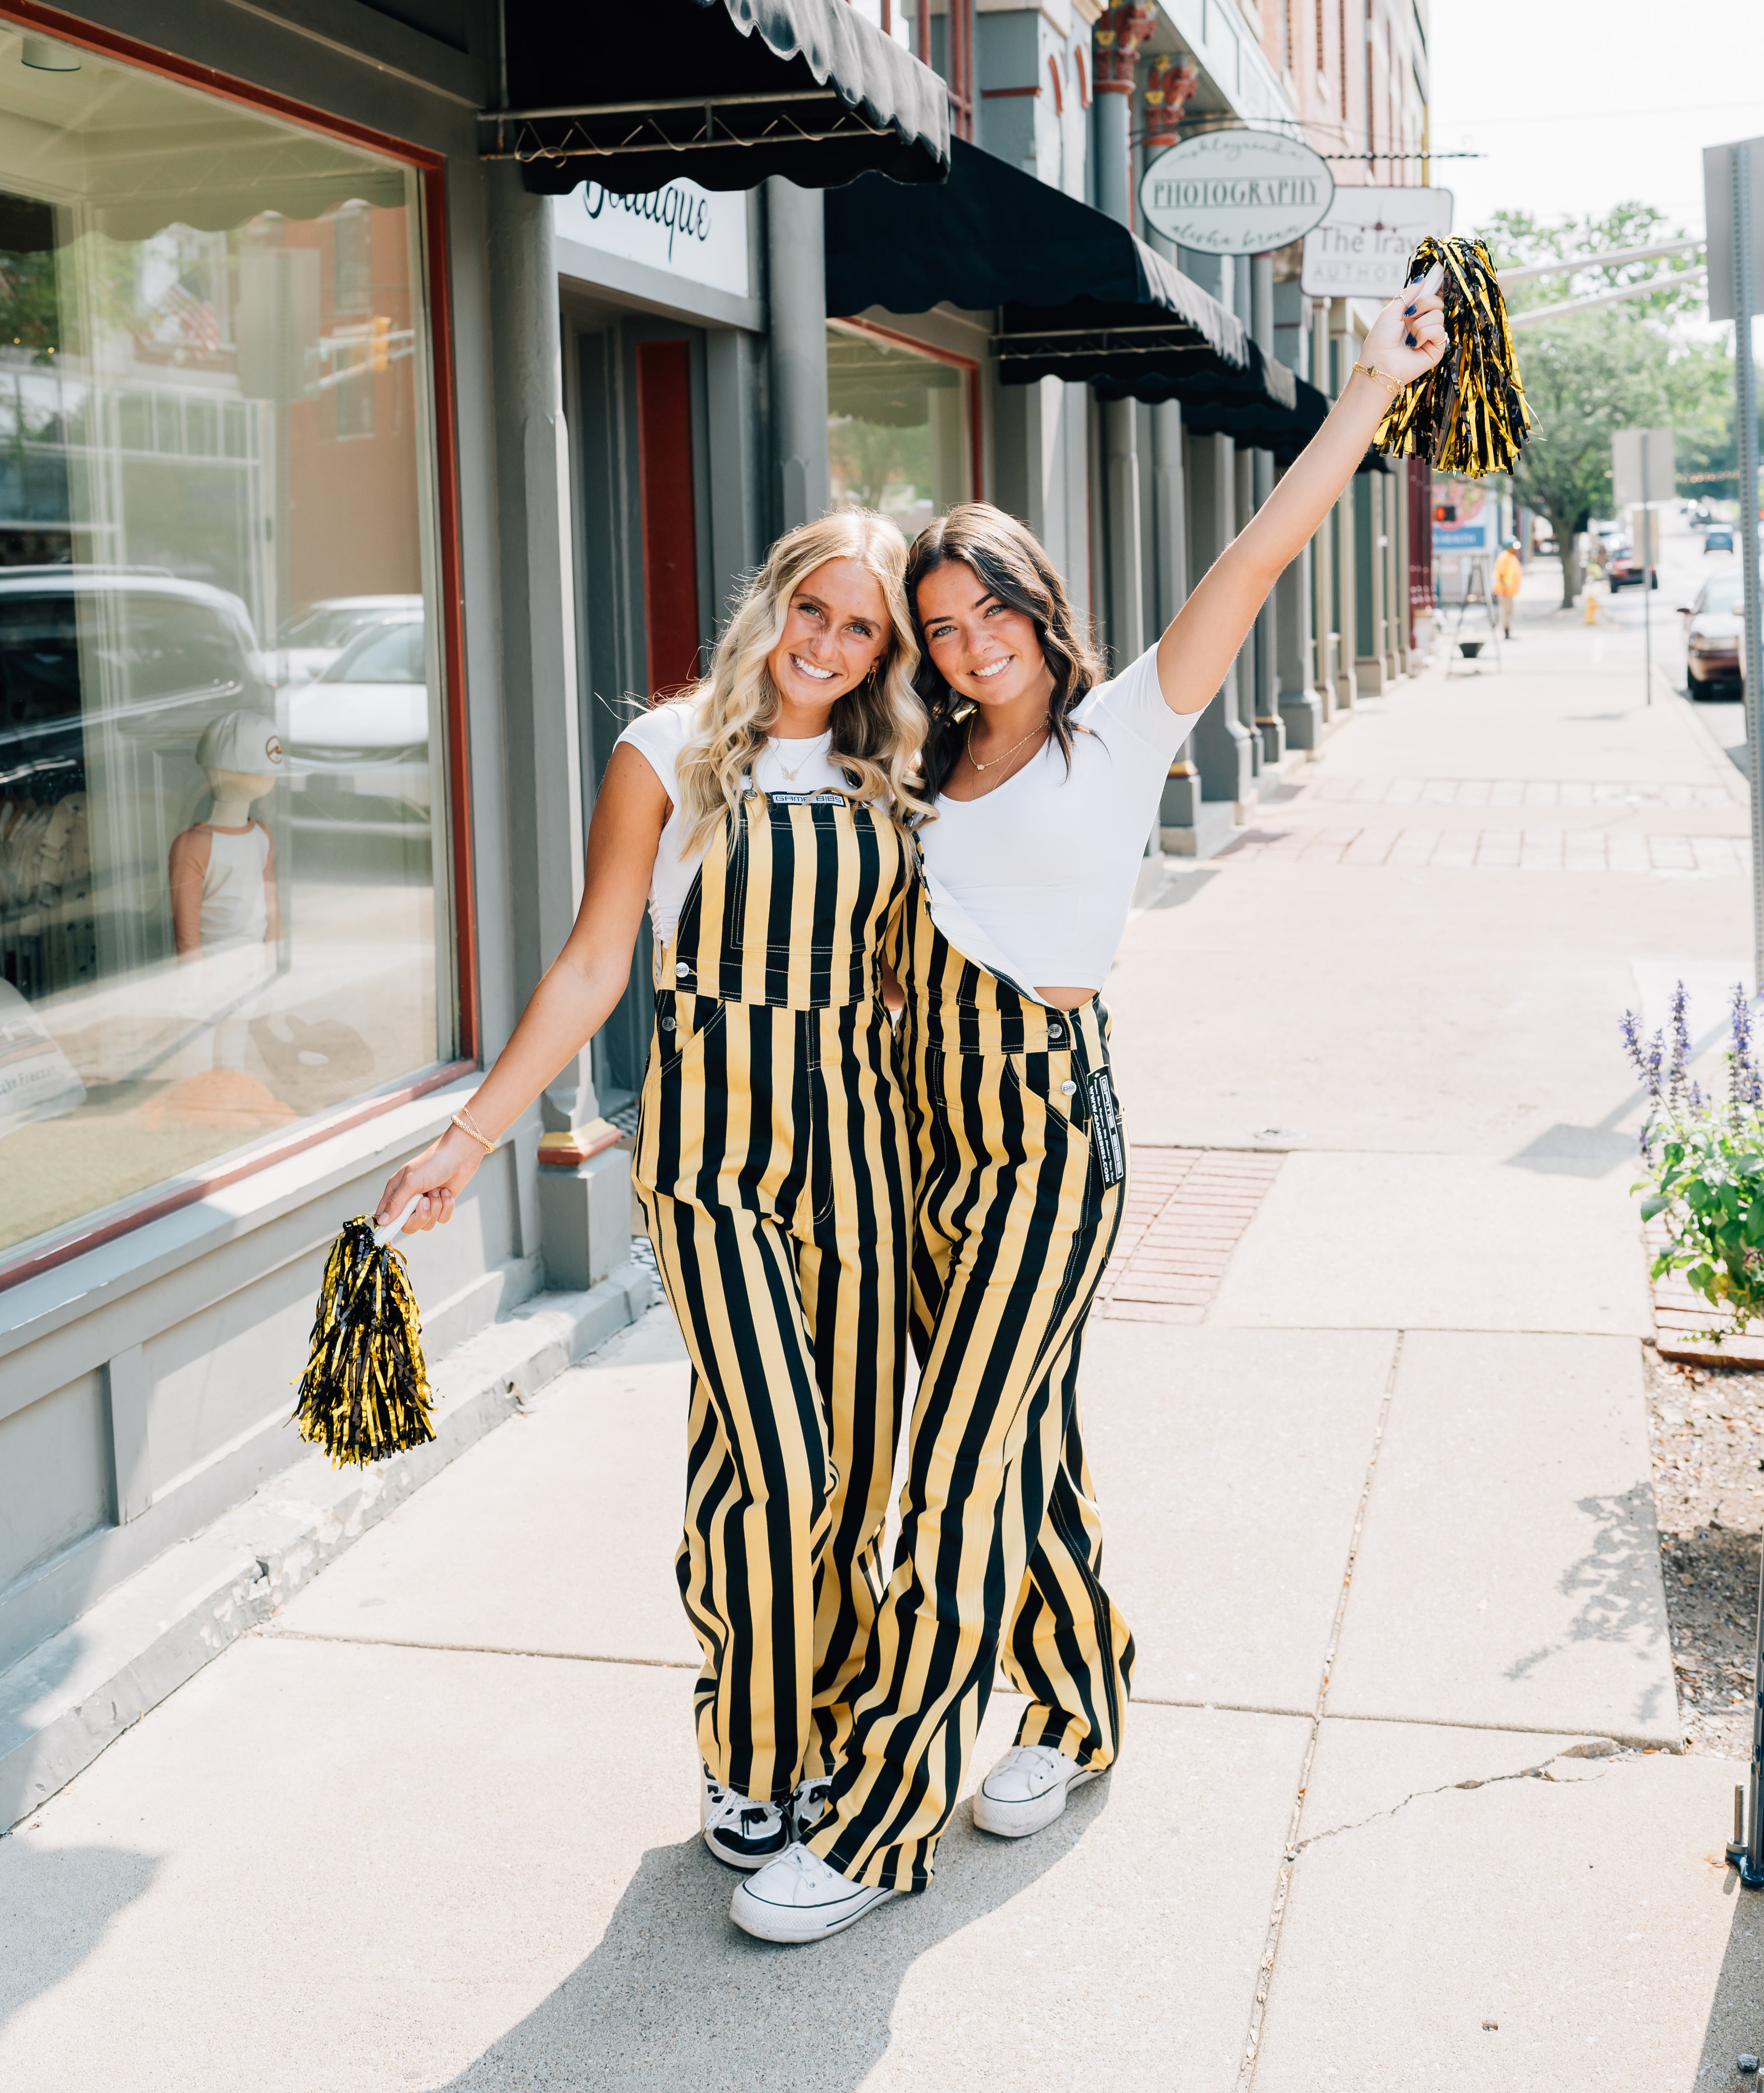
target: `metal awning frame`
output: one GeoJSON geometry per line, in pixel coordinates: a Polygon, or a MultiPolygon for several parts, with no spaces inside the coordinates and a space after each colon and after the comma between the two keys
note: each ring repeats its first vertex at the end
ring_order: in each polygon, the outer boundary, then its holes
{"type": "Polygon", "coordinates": [[[482,161],[551,162],[652,154],[661,155],[774,145],[782,141],[806,144],[862,136],[893,136],[891,127],[873,124],[832,89],[776,94],[748,94],[500,112],[479,112],[479,122],[495,125],[494,143],[479,152],[482,161]],[[829,129],[808,129],[787,112],[771,115],[761,128],[744,132],[717,122],[717,111],[755,106],[772,111],[787,102],[838,105],[841,112],[829,129]],[[616,137],[596,137],[582,127],[596,119],[640,115],[640,122],[616,137]],[[672,136],[656,119],[663,114],[700,110],[703,118],[693,135],[672,136]],[[539,126],[564,125],[560,134],[549,135],[539,126]]]}

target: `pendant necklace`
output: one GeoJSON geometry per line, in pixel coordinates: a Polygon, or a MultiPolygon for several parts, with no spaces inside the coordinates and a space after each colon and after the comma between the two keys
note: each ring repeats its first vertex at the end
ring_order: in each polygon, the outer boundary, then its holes
{"type": "Polygon", "coordinates": [[[1001,756],[983,764],[973,754],[971,745],[972,728],[964,741],[964,751],[971,765],[977,772],[983,774],[1000,765],[1036,734],[1050,726],[1050,720],[1043,718],[1001,756]]]}

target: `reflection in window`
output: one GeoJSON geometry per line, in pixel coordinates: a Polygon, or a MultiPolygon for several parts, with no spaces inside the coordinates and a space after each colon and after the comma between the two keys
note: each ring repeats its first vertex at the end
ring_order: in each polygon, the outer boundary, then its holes
{"type": "Polygon", "coordinates": [[[828,332],[829,441],[834,505],[873,508],[893,518],[909,540],[925,523],[971,496],[969,373],[964,369],[851,328],[833,326],[828,332]]]}
{"type": "Polygon", "coordinates": [[[85,53],[74,72],[41,73],[18,63],[16,32],[0,32],[0,1250],[89,1216],[194,1167],[432,1065],[452,1053],[449,986],[436,977],[448,934],[428,482],[426,344],[413,176],[397,164],[85,53]]]}

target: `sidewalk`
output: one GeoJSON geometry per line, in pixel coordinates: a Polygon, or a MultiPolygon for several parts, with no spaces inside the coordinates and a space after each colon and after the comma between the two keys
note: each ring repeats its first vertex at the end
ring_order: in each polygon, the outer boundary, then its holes
{"type": "MultiPolygon", "coordinates": [[[[1531,596],[1502,674],[1425,678],[1367,703],[1220,860],[1179,873],[1132,925],[1109,992],[1136,1171],[1136,1213],[1086,1351],[1086,1404],[1116,1588],[1140,1650],[1125,1757],[1047,1832],[1016,1845],[985,1839],[957,1812],[931,1889],[814,1950],[768,1949],[729,1926],[730,1877],[699,1844],[688,1686],[696,1654],[674,1592],[687,1369],[665,1309],[558,1379],[139,1725],[0,1847],[0,2084],[52,2093],[102,2082],[197,2093],[380,2093],[380,2089],[788,2089],[788,2093],[991,2093],[1079,2082],[1190,2093],[1683,2093],[1736,2085],[1735,2054],[1764,2047],[1764,1901],[1737,1892],[1721,1857],[1738,1765],[1684,1753],[1659,1564],[1641,1373],[1649,1306],[1629,1181],[1636,1103],[1616,1044],[1618,1013],[1689,968],[1716,982],[1749,947],[1744,785],[1685,705],[1659,687],[1649,708],[1628,620],[1596,634],[1550,613],[1531,596]]],[[[1016,1703],[996,1695],[975,1766],[1008,1743],[1016,1703]]]]}

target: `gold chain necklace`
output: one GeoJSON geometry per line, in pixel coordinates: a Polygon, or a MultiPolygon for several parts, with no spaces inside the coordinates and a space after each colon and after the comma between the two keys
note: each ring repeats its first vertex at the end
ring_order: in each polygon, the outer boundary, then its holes
{"type": "Polygon", "coordinates": [[[1030,730],[1001,756],[986,763],[982,763],[973,754],[971,745],[972,727],[964,740],[964,751],[971,765],[979,773],[983,774],[1002,765],[1036,734],[1047,730],[1051,722],[1046,718],[1030,730]]]}

